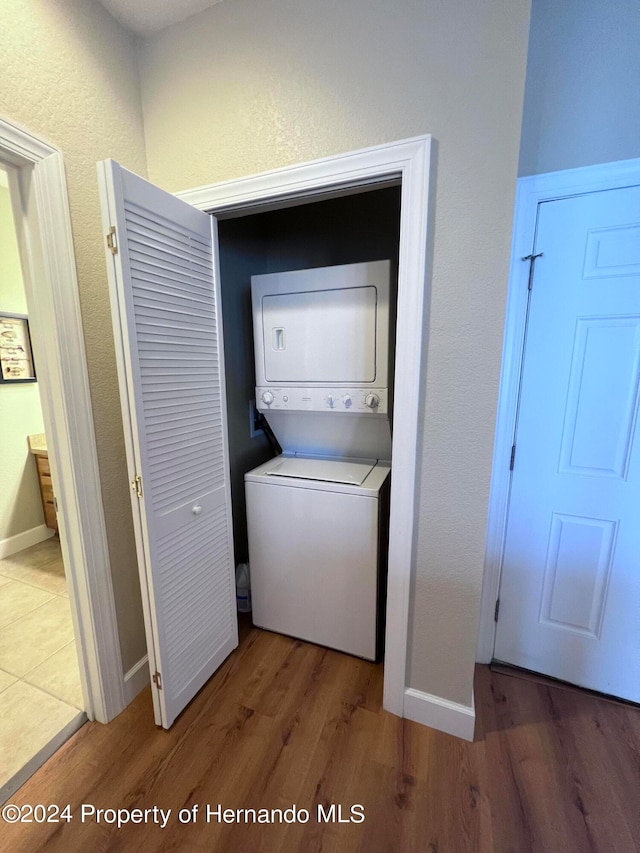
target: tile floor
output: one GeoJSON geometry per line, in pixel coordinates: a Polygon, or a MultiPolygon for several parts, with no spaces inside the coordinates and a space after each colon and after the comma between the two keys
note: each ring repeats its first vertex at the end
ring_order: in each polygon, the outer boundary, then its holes
{"type": "Polygon", "coordinates": [[[56,537],[0,560],[0,792],[54,738],[77,718],[83,704],[71,617],[59,541],[56,537]]]}

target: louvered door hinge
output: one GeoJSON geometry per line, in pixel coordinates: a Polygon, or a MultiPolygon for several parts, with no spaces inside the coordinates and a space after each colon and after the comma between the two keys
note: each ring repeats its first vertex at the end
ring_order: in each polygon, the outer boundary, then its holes
{"type": "Polygon", "coordinates": [[[106,237],[107,245],[112,254],[116,255],[118,252],[117,238],[115,226],[110,226],[107,233],[106,237]]]}
{"type": "Polygon", "coordinates": [[[496,601],[495,605],[494,616],[494,621],[497,622],[499,617],[500,604],[500,600],[499,597],[496,601]]]}
{"type": "Polygon", "coordinates": [[[152,678],[153,682],[156,686],[158,690],[162,690],[162,681],[161,674],[158,670],[153,674],[152,678]]]}
{"type": "Polygon", "coordinates": [[[142,487],[142,479],[140,475],[136,475],[134,479],[131,483],[132,490],[133,490],[138,498],[142,498],[143,494],[142,487]]]}
{"type": "Polygon", "coordinates": [[[513,471],[514,467],[516,448],[516,447],[515,443],[512,447],[511,451],[510,462],[509,471],[513,471]]]}

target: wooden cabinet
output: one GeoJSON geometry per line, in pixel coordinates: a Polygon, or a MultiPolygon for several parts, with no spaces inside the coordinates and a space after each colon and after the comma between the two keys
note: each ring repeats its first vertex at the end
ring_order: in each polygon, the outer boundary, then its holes
{"type": "Polygon", "coordinates": [[[51,476],[48,455],[36,454],[36,462],[42,503],[46,527],[58,531],[58,527],[51,476]]]}

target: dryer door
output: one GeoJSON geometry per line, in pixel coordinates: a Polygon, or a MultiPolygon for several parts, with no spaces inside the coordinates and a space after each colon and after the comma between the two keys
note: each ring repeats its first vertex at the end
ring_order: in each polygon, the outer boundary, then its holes
{"type": "Polygon", "coordinates": [[[265,378],[268,383],[294,382],[331,384],[336,383],[373,383],[376,378],[376,287],[345,288],[340,289],[269,295],[262,298],[262,319],[265,338],[265,378]]]}
{"type": "Polygon", "coordinates": [[[104,229],[112,233],[107,259],[120,389],[142,593],[156,722],[167,728],[237,644],[237,631],[222,341],[219,313],[219,293],[213,253],[212,218],[125,170],[112,160],[99,164],[104,229]]]}
{"type": "Polygon", "coordinates": [[[304,385],[350,385],[387,387],[390,262],[386,260],[258,275],[251,278],[257,386],[304,385]]]}

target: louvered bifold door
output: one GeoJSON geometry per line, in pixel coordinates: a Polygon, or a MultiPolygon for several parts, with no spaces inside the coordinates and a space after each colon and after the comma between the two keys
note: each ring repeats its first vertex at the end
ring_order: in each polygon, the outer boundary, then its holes
{"type": "Polygon", "coordinates": [[[216,266],[213,255],[212,218],[108,160],[99,165],[115,340],[138,559],[140,571],[156,722],[167,728],[237,644],[237,635],[223,361],[216,266]]]}

